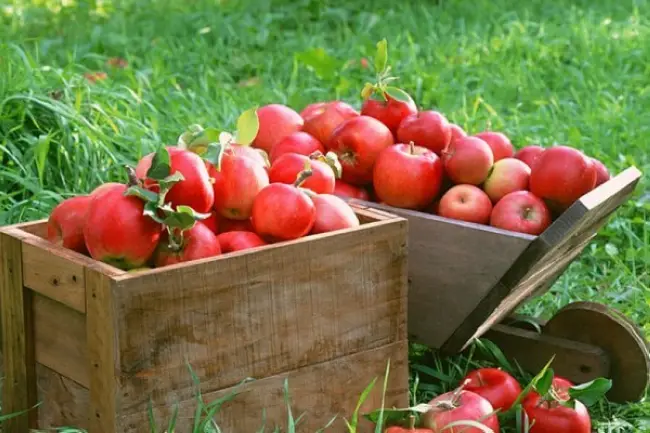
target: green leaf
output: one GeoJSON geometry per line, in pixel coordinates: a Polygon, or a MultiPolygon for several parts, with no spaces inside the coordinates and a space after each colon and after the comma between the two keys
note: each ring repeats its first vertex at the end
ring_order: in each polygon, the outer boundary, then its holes
{"type": "Polygon", "coordinates": [[[183,231],[190,229],[195,225],[196,221],[210,217],[210,214],[206,214],[198,213],[188,206],[178,206],[175,210],[168,206],[164,206],[159,208],[161,209],[165,215],[163,222],[167,227],[174,228],[183,231]]]}
{"type": "Polygon", "coordinates": [[[155,192],[149,190],[145,188],[138,186],[131,186],[124,192],[124,196],[135,196],[147,202],[151,202],[158,203],[159,195],[155,192]]]}
{"type": "Polygon", "coordinates": [[[221,131],[215,128],[209,127],[210,128],[202,129],[188,137],[185,143],[184,148],[193,152],[201,156],[207,151],[208,146],[210,143],[218,141],[221,131]]]}
{"type": "Polygon", "coordinates": [[[381,72],[385,71],[387,64],[388,59],[388,55],[387,40],[384,38],[376,44],[377,50],[374,62],[375,69],[377,73],[381,73],[381,72]]]}
{"type": "Polygon", "coordinates": [[[543,396],[547,395],[552,386],[552,382],[554,377],[554,373],[553,369],[549,368],[544,373],[535,383],[534,388],[536,392],[543,396]]]}
{"type": "Polygon", "coordinates": [[[354,411],[350,423],[346,418],[344,420],[348,428],[348,433],[356,433],[356,429],[358,424],[358,420],[359,412],[361,407],[368,397],[370,393],[376,384],[377,378],[375,377],[371,382],[364,390],[360,396],[354,411]]]}
{"type": "Polygon", "coordinates": [[[203,131],[203,127],[197,124],[193,124],[188,127],[188,129],[180,135],[177,141],[177,146],[183,149],[187,149],[191,141],[199,134],[203,131]]]}
{"type": "Polygon", "coordinates": [[[165,146],[161,146],[156,152],[153,157],[151,165],[146,175],[149,179],[159,180],[163,179],[169,175],[171,170],[170,156],[168,151],[165,146]]]}
{"type": "Polygon", "coordinates": [[[217,171],[220,171],[221,167],[221,162],[224,154],[227,147],[219,143],[213,142],[208,145],[207,152],[203,156],[204,159],[209,162],[214,166],[217,171]]]}
{"type": "Polygon", "coordinates": [[[158,215],[159,206],[158,202],[157,202],[150,201],[145,203],[144,212],[143,210],[143,215],[148,216],[158,223],[163,224],[165,220],[158,215]]]}
{"type": "Polygon", "coordinates": [[[392,98],[401,102],[410,102],[413,100],[412,99],[409,94],[404,91],[403,90],[396,87],[390,86],[385,87],[385,92],[392,98]]]}
{"type": "Polygon", "coordinates": [[[612,380],[603,378],[597,378],[595,380],[569,388],[569,394],[572,399],[576,399],[580,401],[588,407],[593,405],[603,398],[607,392],[612,388],[612,380]]]}
{"type": "Polygon", "coordinates": [[[381,405],[379,415],[379,422],[375,426],[375,433],[382,433],[384,428],[383,415],[385,408],[385,402],[386,394],[388,386],[388,382],[390,371],[390,358],[387,363],[382,390],[382,394],[381,405]]]}
{"type": "Polygon", "coordinates": [[[181,181],[186,180],[185,179],[181,172],[178,171],[158,181],[160,189],[160,194],[159,203],[160,205],[164,204],[164,199],[166,195],[173,186],[177,183],[181,181]]]}
{"type": "Polygon", "coordinates": [[[331,56],[322,48],[313,48],[296,54],[296,59],[308,68],[314,71],[319,78],[328,80],[334,78],[339,70],[341,70],[343,65],[339,60],[331,56]]]}
{"type": "Polygon", "coordinates": [[[371,97],[377,87],[373,84],[368,82],[366,82],[361,92],[361,97],[365,100],[371,97]]]}
{"type": "Polygon", "coordinates": [[[52,141],[53,135],[49,134],[39,136],[34,150],[35,156],[35,160],[37,168],[39,180],[42,186],[43,180],[44,172],[51,141],[52,141]]]}
{"type": "MultiPolygon", "coordinates": [[[[550,368],[550,366],[554,360],[556,356],[552,356],[550,360],[547,363],[542,369],[521,392],[511,407],[511,409],[517,407],[536,385],[539,381],[542,378],[548,373],[546,373],[550,368]]],[[[552,378],[551,381],[552,384],[552,378]]]]}
{"type": "MultiPolygon", "coordinates": [[[[398,423],[407,420],[413,412],[421,414],[425,413],[431,410],[432,406],[428,404],[421,404],[406,408],[399,408],[383,409],[383,423],[398,423]]],[[[364,418],[374,423],[379,422],[381,410],[378,409],[364,415],[364,418]]]]}
{"type": "Polygon", "coordinates": [[[258,108],[251,108],[251,109],[244,111],[237,120],[237,124],[236,143],[240,145],[247,145],[251,144],[258,134],[259,126],[259,119],[256,110],[258,108]]]}

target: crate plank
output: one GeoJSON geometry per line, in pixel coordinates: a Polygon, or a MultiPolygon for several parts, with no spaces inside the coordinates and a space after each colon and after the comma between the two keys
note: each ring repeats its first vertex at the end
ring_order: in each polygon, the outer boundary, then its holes
{"type": "Polygon", "coordinates": [[[41,364],[37,364],[36,369],[38,381],[38,398],[42,404],[38,407],[39,423],[39,429],[52,429],[64,426],[72,426],[83,429],[88,429],[89,399],[89,390],[78,383],[41,364]]]}
{"type": "Polygon", "coordinates": [[[69,260],[69,257],[53,254],[51,246],[38,239],[39,241],[25,240],[23,244],[23,266],[29,268],[30,272],[25,273],[23,284],[34,291],[46,296],[82,313],[86,311],[85,285],[83,265],[69,260]]]}
{"type": "Polygon", "coordinates": [[[389,212],[407,219],[409,226],[409,279],[408,330],[411,340],[433,347],[441,347],[456,329],[509,268],[513,262],[527,247],[535,237],[505,231],[486,226],[448,219],[415,211],[394,208],[377,204],[352,200],[351,203],[364,203],[379,210],[389,212]]]}
{"type": "Polygon", "coordinates": [[[119,386],[116,374],[119,368],[119,359],[117,335],[117,324],[115,299],[112,281],[105,275],[94,269],[87,268],[85,272],[87,311],[86,329],[87,335],[87,354],[89,369],[89,430],[93,433],[114,433],[122,430],[118,418],[121,408],[119,404],[119,386]]]}
{"type": "MultiPolygon", "coordinates": [[[[3,413],[12,413],[28,410],[36,404],[36,381],[33,336],[32,298],[31,293],[23,288],[22,244],[20,240],[14,237],[12,228],[0,231],[0,303],[2,326],[3,370],[5,378],[3,382],[3,413]]],[[[35,426],[37,418],[35,411],[29,411],[26,415],[8,419],[3,422],[3,431],[7,433],[22,433],[35,426]]]]}
{"type": "Polygon", "coordinates": [[[633,192],[641,176],[640,171],[634,167],[630,167],[578,200],[557,219],[545,232],[538,236],[513,264],[494,287],[478,304],[468,317],[443,346],[442,350],[450,353],[462,350],[474,339],[479,337],[492,326],[502,320],[533,295],[541,294],[559,274],[584,248],[601,227],[607,222],[611,215],[633,192]]]}
{"type": "Polygon", "coordinates": [[[85,315],[49,298],[35,294],[33,300],[35,355],[37,362],[86,387],[89,387],[86,335],[86,319],[85,315]]]}
{"type": "Polygon", "coordinates": [[[118,281],[118,307],[122,397],[125,412],[144,406],[151,396],[155,404],[169,404],[192,397],[192,388],[187,382],[186,362],[189,357],[206,393],[232,386],[244,377],[265,377],[406,339],[405,309],[406,305],[406,223],[403,219],[365,224],[363,229],[308,238],[259,250],[254,254],[242,254],[196,263],[191,266],[173,266],[118,281]]]}
{"type": "MultiPolygon", "coordinates": [[[[407,341],[399,341],[386,346],[336,359],[258,380],[244,385],[240,388],[221,390],[203,395],[205,403],[211,402],[236,390],[239,394],[230,402],[225,404],[216,420],[223,432],[256,432],[261,427],[263,410],[265,410],[267,431],[272,431],[275,425],[286,426],[287,410],[283,398],[284,382],[287,378],[292,404],[292,412],[296,418],[305,412],[303,422],[298,426],[297,432],[313,432],[321,428],[337,414],[338,418],[328,431],[345,431],[342,417],[350,417],[362,392],[373,379],[378,378],[375,386],[367,401],[362,407],[361,414],[380,407],[383,380],[388,360],[390,360],[390,373],[385,403],[386,407],[408,407],[408,374],[407,341]]],[[[180,423],[175,433],[187,433],[191,431],[188,420],[192,419],[196,406],[194,398],[178,403],[180,423]]],[[[147,424],[146,413],[138,413],[126,417],[124,433],[141,433],[147,424]]],[[[172,413],[173,407],[169,405],[155,406],[154,412],[159,425],[165,425],[172,413]]],[[[362,431],[370,431],[369,424],[362,421],[362,431]]]]}

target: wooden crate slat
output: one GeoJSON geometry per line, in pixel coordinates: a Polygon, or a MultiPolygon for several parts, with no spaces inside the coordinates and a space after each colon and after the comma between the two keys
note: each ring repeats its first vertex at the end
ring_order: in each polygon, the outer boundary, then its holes
{"type": "Polygon", "coordinates": [[[35,243],[34,240],[26,239],[23,243],[23,265],[31,270],[24,274],[24,285],[34,291],[59,302],[81,313],[85,313],[86,309],[84,269],[83,265],[69,260],[69,258],[54,254],[51,247],[39,238],[35,243]]]}
{"type": "Polygon", "coordinates": [[[143,274],[136,280],[126,278],[118,283],[118,307],[122,397],[123,409],[127,412],[148,402],[150,397],[158,404],[192,397],[193,389],[186,379],[188,357],[207,392],[231,386],[246,376],[263,377],[406,339],[405,309],[406,289],[406,221],[369,224],[361,231],[338,232],[335,236],[315,237],[308,242],[298,242],[261,249],[255,255],[243,254],[186,266],[169,267],[165,271],[143,274]]]}
{"type": "MultiPolygon", "coordinates": [[[[391,372],[386,397],[386,407],[408,407],[408,374],[407,341],[399,341],[386,346],[362,352],[258,380],[244,385],[238,389],[238,394],[232,402],[226,403],[216,420],[223,432],[256,432],[261,427],[263,410],[267,412],[267,431],[273,431],[274,425],[285,426],[287,414],[283,396],[284,381],[287,377],[293,413],[296,418],[304,412],[305,416],[297,431],[311,432],[323,427],[335,414],[340,416],[328,431],[344,431],[345,426],[341,417],[352,415],[346,411],[355,406],[361,393],[373,379],[378,378],[375,386],[367,401],[362,407],[361,414],[380,407],[384,373],[389,359],[391,372]]],[[[142,433],[138,427],[146,423],[146,412],[129,415],[124,421],[125,433],[142,433]]],[[[186,420],[193,418],[196,403],[194,398],[179,403],[179,419],[186,420]]],[[[159,424],[164,425],[169,420],[173,406],[160,404],[154,411],[159,424]]],[[[231,393],[234,387],[202,395],[205,402],[210,402],[231,393]]],[[[191,433],[187,422],[174,433],[191,433]]],[[[371,431],[369,423],[361,420],[362,431],[371,431]]]]}
{"type": "Polygon", "coordinates": [[[38,407],[39,423],[39,428],[46,429],[67,426],[72,426],[88,430],[89,402],[89,390],[78,383],[41,364],[37,364],[36,369],[38,381],[38,398],[42,404],[38,407]]]}
{"type": "Polygon", "coordinates": [[[33,298],[35,352],[36,361],[41,364],[78,383],[87,388],[89,386],[86,333],[86,319],[85,315],[49,298],[35,294],[33,298]]]}

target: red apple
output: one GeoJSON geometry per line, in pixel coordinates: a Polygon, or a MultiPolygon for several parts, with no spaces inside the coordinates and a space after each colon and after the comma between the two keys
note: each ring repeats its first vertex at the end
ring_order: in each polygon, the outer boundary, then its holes
{"type": "Polygon", "coordinates": [[[366,189],[359,187],[354,186],[347,183],[339,179],[336,179],[335,184],[334,195],[344,198],[350,198],[367,201],[369,200],[369,195],[366,189]]]}
{"type": "Polygon", "coordinates": [[[515,191],[527,190],[531,171],[530,167],[520,160],[513,158],[506,158],[495,162],[488,177],[484,183],[483,188],[494,204],[497,202],[505,195],[515,191]]]}
{"type": "Polygon", "coordinates": [[[261,190],[269,184],[269,176],[265,168],[250,158],[226,150],[221,162],[220,172],[209,163],[210,176],[214,179],[214,208],[223,217],[239,220],[246,220],[250,218],[254,199],[261,190]]]}
{"type": "Polygon", "coordinates": [[[306,156],[293,153],[289,153],[281,156],[274,162],[269,172],[269,178],[271,183],[277,183],[294,184],[298,176],[305,168],[306,164],[310,166],[312,173],[300,186],[311,190],[317,193],[333,193],[335,185],[335,174],[331,167],[326,163],[322,161],[310,158],[306,156]]]}
{"type": "Polygon", "coordinates": [[[221,249],[222,253],[228,253],[262,246],[268,244],[255,233],[251,231],[231,231],[229,232],[222,233],[217,236],[221,249]]]}
{"type": "Polygon", "coordinates": [[[166,231],[162,237],[153,256],[153,261],[156,267],[162,267],[185,262],[216,256],[221,254],[221,249],[216,235],[207,227],[199,221],[192,228],[187,230],[181,235],[177,231],[173,231],[174,235],[170,237],[166,231]]]}
{"type": "Polygon", "coordinates": [[[374,166],[373,177],[374,190],[379,200],[391,206],[410,209],[422,209],[431,203],[438,194],[442,183],[443,169],[441,160],[434,152],[424,147],[416,146],[412,144],[397,144],[384,149],[379,155],[374,166]]]}
{"type": "Polygon", "coordinates": [[[398,143],[408,143],[412,142],[418,146],[424,147],[432,151],[438,155],[449,145],[452,135],[452,131],[450,125],[445,116],[436,111],[423,111],[407,116],[401,123],[397,132],[398,143]]]}
{"type": "Polygon", "coordinates": [[[534,163],[545,150],[542,146],[536,145],[530,145],[524,147],[516,152],[514,158],[518,159],[522,161],[532,168],[534,163]]]}
{"type": "Polygon", "coordinates": [[[256,233],[267,242],[276,242],[296,239],[308,234],[313,227],[316,215],[314,203],[307,193],[299,187],[282,183],[273,183],[262,189],[255,199],[253,207],[251,220],[256,233]]]}
{"type": "Polygon", "coordinates": [[[597,178],[595,186],[598,186],[606,182],[610,179],[610,175],[609,171],[605,165],[599,160],[595,158],[591,158],[595,166],[597,174],[597,178]]]}
{"type": "Polygon", "coordinates": [[[582,196],[592,190],[595,186],[597,178],[597,170],[592,160],[579,150],[566,146],[559,145],[547,149],[543,152],[532,168],[530,180],[530,191],[545,201],[552,210],[559,212],[563,211],[582,196]]]}
{"type": "Polygon", "coordinates": [[[52,210],[47,223],[47,239],[51,242],[86,255],[87,251],[83,231],[85,223],[86,215],[92,197],[89,195],[85,195],[68,198],[61,202],[52,210]]]}
{"type": "Polygon", "coordinates": [[[229,149],[235,154],[250,158],[251,159],[264,167],[268,170],[270,166],[268,155],[266,151],[254,147],[235,144],[230,144],[229,149]]]}
{"type": "Polygon", "coordinates": [[[341,124],[347,120],[359,116],[359,112],[347,103],[339,101],[332,101],[318,108],[312,110],[308,117],[305,117],[305,121],[303,130],[311,135],[325,145],[327,145],[334,130],[341,124]]]}
{"type": "Polygon", "coordinates": [[[257,109],[257,114],[259,121],[259,127],[257,135],[252,144],[254,147],[262,149],[268,153],[270,153],[273,146],[289,134],[301,130],[304,122],[301,116],[291,108],[280,104],[270,104],[257,109]]]}
{"type": "Polygon", "coordinates": [[[337,155],[343,169],[342,178],[345,181],[354,185],[366,185],[372,183],[372,175],[375,162],[380,152],[394,143],[391,131],[381,122],[371,117],[361,115],[348,120],[337,127],[332,134],[328,147],[337,155]]]}
{"type": "Polygon", "coordinates": [[[230,219],[223,217],[219,217],[219,233],[224,233],[234,231],[252,231],[254,230],[250,219],[240,220],[236,220],[230,219]]]}
{"type": "Polygon", "coordinates": [[[317,103],[313,103],[309,104],[299,113],[301,117],[305,120],[313,114],[318,111],[322,108],[326,106],[329,102],[315,102],[317,103]]]}
{"type": "Polygon", "coordinates": [[[492,150],[495,162],[505,158],[513,157],[514,153],[514,148],[509,138],[503,133],[491,131],[486,131],[474,135],[486,142],[492,150]]]}
{"type": "Polygon", "coordinates": [[[417,113],[417,108],[413,100],[409,97],[409,101],[399,101],[385,94],[386,100],[380,99],[366,99],[361,110],[361,115],[372,117],[382,122],[392,133],[395,136],[402,120],[408,116],[417,113]]]}
{"type": "Polygon", "coordinates": [[[216,211],[212,211],[210,216],[206,219],[201,220],[200,222],[210,229],[215,235],[219,233],[219,215],[216,211]]]}
{"type": "Polygon", "coordinates": [[[467,133],[458,125],[451,123],[450,126],[451,133],[451,137],[450,142],[453,141],[463,138],[467,136],[467,133]]]}
{"type": "Polygon", "coordinates": [[[325,149],[322,143],[311,135],[302,131],[298,131],[286,136],[275,145],[273,147],[270,154],[270,162],[273,163],[279,157],[287,153],[293,153],[308,156],[317,151],[325,153],[325,149]]]}
{"type": "Polygon", "coordinates": [[[466,184],[479,185],[485,181],[494,162],[493,154],[489,146],[482,140],[475,137],[465,137],[451,143],[443,153],[443,161],[447,175],[455,184],[466,184]]]}
{"type": "Polygon", "coordinates": [[[311,197],[316,209],[316,215],[314,224],[311,233],[316,234],[356,227],[360,225],[359,219],[350,206],[342,199],[334,195],[328,194],[319,194],[311,197]]]}
{"type": "Polygon", "coordinates": [[[490,219],[490,215],[492,211],[492,203],[486,193],[476,186],[467,184],[461,184],[453,187],[442,196],[438,208],[438,215],[443,217],[482,224],[487,224],[490,219]]]}
{"type": "Polygon", "coordinates": [[[543,201],[532,193],[528,191],[516,191],[506,195],[495,205],[490,218],[490,224],[495,227],[507,230],[535,235],[541,234],[551,223],[551,215],[549,210],[543,201]]]}

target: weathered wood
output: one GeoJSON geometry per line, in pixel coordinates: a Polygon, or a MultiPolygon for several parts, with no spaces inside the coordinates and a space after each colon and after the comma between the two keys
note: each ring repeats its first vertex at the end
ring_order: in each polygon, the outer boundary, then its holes
{"type": "MultiPolygon", "coordinates": [[[[3,400],[2,407],[3,413],[13,413],[31,409],[36,403],[36,385],[31,304],[31,295],[23,287],[22,246],[20,241],[11,235],[13,230],[0,231],[0,302],[2,326],[3,360],[4,377],[3,386],[3,400]]],[[[27,414],[5,420],[3,424],[3,431],[7,433],[22,433],[35,426],[36,418],[36,412],[31,410],[27,414]]]]}
{"type": "Polygon", "coordinates": [[[650,383],[650,355],[645,338],[635,324],[630,321],[621,313],[605,305],[592,302],[576,302],[566,306],[557,313],[548,321],[543,329],[544,334],[551,336],[592,345],[600,348],[608,353],[611,363],[610,371],[604,376],[612,379],[612,387],[607,395],[610,400],[621,403],[636,401],[644,396],[647,387],[650,383]]]}
{"type": "MultiPolygon", "coordinates": [[[[23,266],[31,271],[25,273],[23,284],[34,291],[64,304],[80,312],[85,314],[85,285],[83,265],[70,260],[67,256],[56,255],[50,245],[35,245],[27,240],[23,246],[23,266]]],[[[39,244],[44,243],[39,240],[39,244]]]]}
{"type": "Polygon", "coordinates": [[[577,383],[584,383],[599,377],[608,377],[610,370],[610,362],[607,352],[600,347],[576,341],[553,337],[535,332],[499,324],[496,324],[482,336],[497,345],[508,359],[516,361],[524,370],[535,373],[541,370],[551,358],[555,357],[552,366],[556,374],[567,378],[577,383]]]}
{"type": "MultiPolygon", "coordinates": [[[[304,417],[298,428],[297,432],[313,432],[323,427],[337,414],[337,419],[329,431],[345,431],[343,417],[349,419],[363,390],[377,377],[377,381],[367,401],[362,407],[361,414],[381,406],[381,392],[387,363],[390,359],[390,373],[386,396],[386,407],[408,407],[408,375],[407,342],[402,341],[372,350],[354,354],[254,381],[241,387],[221,390],[203,395],[204,402],[208,403],[236,391],[238,395],[230,402],[225,404],[216,421],[223,432],[256,432],[261,426],[265,410],[267,431],[272,431],[275,425],[286,426],[287,410],[283,397],[284,380],[288,378],[292,412],[296,418],[304,413],[304,417]]],[[[196,400],[190,399],[178,403],[180,423],[175,433],[191,433],[190,421],[194,415],[196,400]]],[[[124,433],[140,433],[148,427],[147,413],[137,413],[126,417],[124,433]]],[[[170,405],[158,405],[154,411],[159,425],[166,425],[174,407],[170,405]]],[[[362,421],[363,428],[359,431],[370,431],[369,424],[362,421]]]]}
{"type": "Polygon", "coordinates": [[[553,281],[568,264],[567,256],[577,257],[589,241],[606,222],[611,215],[632,193],[640,178],[641,172],[632,166],[577,201],[568,209],[543,233],[534,240],[493,287],[486,294],[441,348],[445,352],[456,352],[465,348],[474,338],[478,338],[492,326],[500,321],[533,295],[541,294],[540,288],[546,289],[550,288],[549,281],[553,281]]]}
{"type": "Polygon", "coordinates": [[[409,234],[409,279],[408,332],[412,340],[438,349],[463,322],[481,300],[495,285],[516,259],[528,246],[535,237],[505,231],[487,226],[452,220],[411,210],[399,209],[373,203],[351,200],[351,203],[363,203],[383,211],[391,212],[408,220],[409,234]]]}
{"type": "Polygon", "coordinates": [[[191,398],[193,390],[187,379],[187,360],[190,359],[205,393],[231,386],[246,376],[261,378],[385,345],[406,338],[406,223],[403,219],[365,224],[362,229],[306,238],[261,249],[255,252],[196,262],[189,266],[173,266],[119,279],[117,308],[123,408],[125,412],[140,410],[152,398],[154,404],[171,404],[175,401],[191,398]]]}
{"type": "Polygon", "coordinates": [[[38,408],[39,424],[39,429],[52,429],[64,426],[72,426],[83,429],[88,429],[89,399],[89,390],[72,380],[41,364],[37,364],[36,369],[38,381],[38,397],[41,404],[38,408]]]}
{"type": "Polygon", "coordinates": [[[89,384],[86,333],[86,319],[85,315],[49,298],[35,294],[33,300],[35,355],[37,362],[49,368],[63,376],[73,380],[87,388],[89,384]]]}
{"type": "MultiPolygon", "coordinates": [[[[113,283],[108,277],[94,269],[87,268],[85,272],[87,312],[86,320],[90,399],[89,406],[89,433],[114,433],[122,430],[118,417],[121,412],[119,387],[117,373],[119,369],[120,362],[117,337],[117,308],[113,283]]],[[[132,329],[132,333],[140,330],[132,329]]]]}

